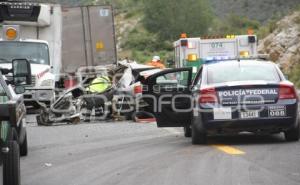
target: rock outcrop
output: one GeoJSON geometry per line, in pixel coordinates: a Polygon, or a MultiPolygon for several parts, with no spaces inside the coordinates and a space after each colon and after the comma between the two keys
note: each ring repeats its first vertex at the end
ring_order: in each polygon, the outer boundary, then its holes
{"type": "Polygon", "coordinates": [[[300,63],[300,12],[296,12],[288,16],[287,16],[277,23],[277,28],[269,35],[261,41],[258,48],[260,53],[266,53],[270,55],[270,59],[275,62],[279,64],[282,69],[286,72],[289,72],[296,63],[300,63]]]}

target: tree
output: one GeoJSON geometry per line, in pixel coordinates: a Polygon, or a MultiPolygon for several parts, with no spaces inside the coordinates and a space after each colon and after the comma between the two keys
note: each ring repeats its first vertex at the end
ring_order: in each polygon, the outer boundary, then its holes
{"type": "Polygon", "coordinates": [[[181,32],[187,33],[191,36],[199,36],[206,33],[209,27],[212,20],[212,12],[208,3],[207,0],[145,0],[145,9],[144,7],[145,15],[143,23],[148,31],[158,34],[159,38],[163,40],[173,40],[177,39],[181,32]]]}

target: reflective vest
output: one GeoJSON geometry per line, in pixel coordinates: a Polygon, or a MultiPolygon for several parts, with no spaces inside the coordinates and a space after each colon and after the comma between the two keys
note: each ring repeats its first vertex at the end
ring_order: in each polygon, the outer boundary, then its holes
{"type": "Polygon", "coordinates": [[[87,88],[87,91],[94,93],[102,93],[104,92],[111,87],[111,83],[110,79],[106,76],[101,76],[103,77],[98,77],[93,80],[87,88]]]}

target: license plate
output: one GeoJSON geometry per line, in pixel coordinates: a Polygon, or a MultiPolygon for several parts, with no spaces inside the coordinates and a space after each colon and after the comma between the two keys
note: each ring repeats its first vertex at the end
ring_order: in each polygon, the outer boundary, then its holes
{"type": "Polygon", "coordinates": [[[248,119],[255,118],[259,118],[259,111],[248,111],[244,112],[241,112],[240,115],[241,119],[248,119]]]}
{"type": "Polygon", "coordinates": [[[232,119],[232,112],[231,108],[215,108],[213,109],[214,113],[214,119],[217,120],[225,120],[223,119],[227,120],[232,119]]]}
{"type": "Polygon", "coordinates": [[[269,117],[285,117],[286,115],[286,107],[284,106],[275,106],[273,107],[269,107],[269,117]]]}

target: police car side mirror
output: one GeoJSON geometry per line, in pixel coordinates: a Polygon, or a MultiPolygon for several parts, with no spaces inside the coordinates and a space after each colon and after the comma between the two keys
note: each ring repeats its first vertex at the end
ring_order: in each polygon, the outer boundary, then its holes
{"type": "Polygon", "coordinates": [[[288,80],[289,79],[289,75],[285,74],[284,75],[285,79],[288,80]]]}
{"type": "Polygon", "coordinates": [[[29,61],[25,59],[14,59],[12,62],[13,81],[13,82],[15,86],[18,86],[27,85],[31,85],[32,81],[31,74],[31,67],[29,61]]]}

